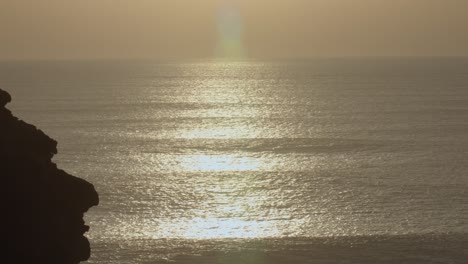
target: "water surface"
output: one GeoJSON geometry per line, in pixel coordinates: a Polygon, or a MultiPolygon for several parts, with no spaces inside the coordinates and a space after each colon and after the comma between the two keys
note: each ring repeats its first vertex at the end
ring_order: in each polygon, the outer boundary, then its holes
{"type": "Polygon", "coordinates": [[[21,118],[38,126],[59,142],[59,154],[54,158],[60,167],[95,184],[101,196],[101,205],[87,213],[93,253],[90,263],[350,263],[463,263],[468,257],[468,162],[468,60],[461,58],[377,58],[373,59],[327,59],[267,62],[255,61],[230,62],[220,61],[165,62],[105,61],[37,62],[0,62],[0,86],[11,93],[14,99],[10,107],[21,118]]]}

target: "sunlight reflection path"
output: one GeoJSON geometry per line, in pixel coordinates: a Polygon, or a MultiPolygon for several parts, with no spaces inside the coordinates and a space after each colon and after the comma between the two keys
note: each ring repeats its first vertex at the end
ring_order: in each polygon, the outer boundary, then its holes
{"type": "MultiPolygon", "coordinates": [[[[191,192],[203,194],[190,208],[185,209],[183,218],[173,219],[152,219],[156,225],[152,227],[154,233],[150,232],[146,234],[154,238],[209,239],[242,238],[255,238],[276,237],[284,235],[285,225],[294,225],[288,219],[288,209],[283,210],[278,216],[268,203],[275,201],[274,193],[267,191],[259,179],[252,176],[251,172],[256,172],[269,170],[273,164],[271,160],[266,160],[268,155],[248,153],[235,150],[226,151],[221,145],[219,150],[213,149],[208,152],[204,149],[194,149],[193,152],[175,156],[166,163],[175,165],[174,170],[183,175],[202,175],[195,179],[186,179],[191,192]]],[[[175,134],[175,138],[197,140],[201,142],[208,139],[231,139],[256,138],[260,132],[259,128],[248,123],[253,113],[247,113],[244,104],[240,104],[230,112],[223,112],[224,116],[217,115],[220,123],[206,123],[202,122],[198,125],[189,127],[182,125],[175,134]]],[[[225,80],[214,83],[208,79],[205,88],[199,87],[200,93],[193,94],[200,104],[214,103],[218,104],[234,97],[236,102],[246,102],[251,100],[252,94],[248,92],[250,88],[248,84],[234,86],[227,84],[225,80]]],[[[239,69],[235,62],[231,65],[222,64],[217,66],[234,74],[239,69]]]]}
{"type": "MultiPolygon", "coordinates": [[[[265,192],[251,188],[252,183],[245,182],[249,180],[241,175],[230,177],[212,177],[208,173],[205,185],[199,187],[201,192],[209,193],[211,198],[201,203],[193,213],[193,218],[161,223],[159,235],[166,237],[172,237],[192,239],[250,238],[271,237],[281,235],[276,222],[265,219],[257,219],[251,217],[259,214],[254,210],[259,210],[268,198],[265,192]]],[[[255,171],[261,166],[261,159],[249,157],[243,157],[232,154],[220,155],[200,155],[184,156],[180,166],[184,170],[192,172],[204,172],[209,173],[255,171]]]]}
{"type": "Polygon", "coordinates": [[[193,219],[164,224],[159,227],[164,229],[158,234],[170,238],[201,239],[215,239],[238,238],[257,238],[274,237],[280,234],[278,230],[275,226],[275,223],[270,221],[251,221],[239,219],[219,218],[193,218],[193,219]]]}
{"type": "Polygon", "coordinates": [[[190,172],[203,171],[245,171],[258,170],[261,164],[261,160],[257,158],[249,157],[241,157],[231,154],[226,155],[196,155],[184,156],[181,163],[181,167],[185,170],[192,171],[190,172]]]}

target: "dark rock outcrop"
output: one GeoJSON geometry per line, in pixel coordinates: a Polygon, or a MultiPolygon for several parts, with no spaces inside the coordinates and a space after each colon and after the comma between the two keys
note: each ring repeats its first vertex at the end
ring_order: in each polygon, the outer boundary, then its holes
{"type": "Polygon", "coordinates": [[[73,176],[58,168],[51,160],[53,155],[57,153],[57,142],[32,125],[26,123],[13,116],[5,106],[12,99],[8,93],[0,89],[0,168],[2,215],[1,237],[4,242],[2,248],[3,253],[0,257],[1,263],[23,263],[76,264],[90,257],[90,245],[84,234],[88,229],[83,220],[83,215],[89,208],[98,204],[98,195],[92,184],[73,176]]]}

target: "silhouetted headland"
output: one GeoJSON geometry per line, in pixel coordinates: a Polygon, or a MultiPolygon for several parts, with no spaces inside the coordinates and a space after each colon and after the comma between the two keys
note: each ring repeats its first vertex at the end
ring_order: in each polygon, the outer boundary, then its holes
{"type": "Polygon", "coordinates": [[[98,195],[93,185],[82,179],[73,176],[58,168],[51,159],[57,152],[57,142],[35,127],[18,119],[4,106],[11,101],[11,96],[6,92],[0,89],[0,172],[2,184],[2,240],[7,243],[3,247],[5,253],[0,258],[2,263],[22,263],[75,264],[88,259],[90,255],[90,245],[84,234],[90,228],[84,224],[83,215],[89,208],[98,204],[99,200],[98,195]]]}

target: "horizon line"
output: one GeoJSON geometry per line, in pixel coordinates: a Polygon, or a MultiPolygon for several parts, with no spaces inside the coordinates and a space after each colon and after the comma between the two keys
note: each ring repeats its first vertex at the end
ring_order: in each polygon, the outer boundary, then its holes
{"type": "Polygon", "coordinates": [[[195,61],[224,61],[228,62],[243,61],[276,61],[299,60],[333,59],[376,59],[380,58],[384,59],[401,58],[449,58],[468,59],[468,55],[322,55],[318,56],[301,56],[279,57],[228,57],[224,58],[208,57],[198,57],[176,58],[139,57],[104,57],[66,58],[0,58],[0,62],[57,62],[84,61],[82,62],[91,61],[137,61],[160,62],[172,62],[195,61]]]}

